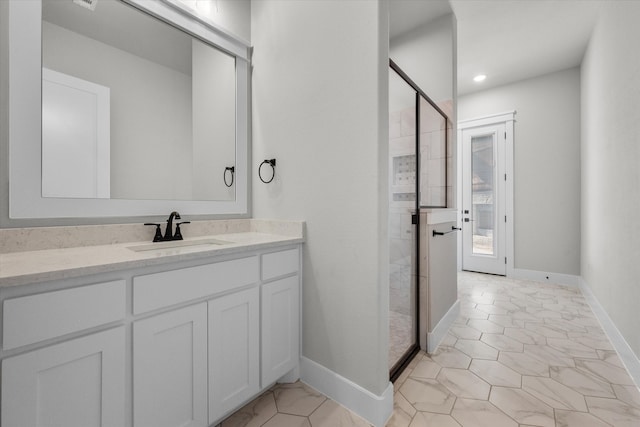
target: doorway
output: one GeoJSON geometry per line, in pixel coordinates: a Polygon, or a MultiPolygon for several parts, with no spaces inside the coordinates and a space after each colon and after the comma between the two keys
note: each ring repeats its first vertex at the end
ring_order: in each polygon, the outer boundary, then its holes
{"type": "Polygon", "coordinates": [[[462,270],[506,276],[513,265],[513,125],[515,112],[461,122],[458,127],[461,151],[461,178],[462,258],[462,270]]]}

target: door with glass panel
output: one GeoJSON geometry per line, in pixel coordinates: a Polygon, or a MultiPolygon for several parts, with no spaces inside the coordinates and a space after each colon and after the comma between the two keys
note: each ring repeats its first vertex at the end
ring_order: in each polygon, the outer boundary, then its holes
{"type": "Polygon", "coordinates": [[[415,220],[418,207],[417,189],[419,172],[419,160],[416,155],[418,136],[417,104],[418,98],[416,90],[405,80],[400,70],[392,67],[389,73],[389,257],[389,366],[391,379],[400,373],[413,354],[418,351],[417,328],[417,224],[415,220]]]}
{"type": "Polygon", "coordinates": [[[462,129],[462,190],[463,194],[462,219],[462,266],[465,270],[502,275],[506,275],[506,231],[505,196],[506,192],[505,157],[505,123],[462,129]]]}

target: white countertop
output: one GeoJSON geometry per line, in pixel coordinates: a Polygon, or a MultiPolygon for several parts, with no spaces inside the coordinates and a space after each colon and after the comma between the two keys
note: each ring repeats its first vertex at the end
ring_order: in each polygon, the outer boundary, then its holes
{"type": "Polygon", "coordinates": [[[217,245],[196,245],[137,252],[128,248],[148,244],[148,241],[101,245],[17,252],[0,254],[0,288],[107,272],[125,269],[162,265],[166,263],[201,259],[214,256],[239,253],[258,249],[305,242],[303,235],[280,235],[252,231],[246,232],[201,236],[184,240],[196,242],[200,240],[217,239],[228,243],[217,245]]]}

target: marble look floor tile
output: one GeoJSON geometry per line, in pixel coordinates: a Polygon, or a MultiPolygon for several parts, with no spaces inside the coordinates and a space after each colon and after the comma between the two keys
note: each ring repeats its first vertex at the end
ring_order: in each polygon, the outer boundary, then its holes
{"type": "Polygon", "coordinates": [[[437,414],[426,412],[418,412],[413,419],[409,427],[461,427],[459,423],[455,419],[449,415],[437,414]]]}
{"type": "Polygon", "coordinates": [[[640,390],[635,385],[631,386],[627,386],[615,384],[613,384],[612,387],[617,398],[622,401],[628,404],[640,409],[640,390]]]}
{"type": "Polygon", "coordinates": [[[612,365],[622,368],[624,368],[624,366],[618,355],[616,351],[612,350],[603,350],[597,349],[596,351],[600,360],[602,360],[612,365]]]}
{"type": "Polygon", "coordinates": [[[522,308],[510,301],[510,297],[507,296],[508,300],[496,300],[494,303],[495,306],[505,309],[508,312],[513,312],[518,311],[522,308]]]}
{"type": "Polygon", "coordinates": [[[404,412],[408,415],[410,420],[414,416],[417,411],[406,399],[399,391],[396,391],[394,395],[394,407],[404,412]]]}
{"type": "Polygon", "coordinates": [[[523,352],[523,344],[513,338],[507,336],[503,334],[495,334],[483,333],[481,339],[481,341],[500,351],[523,352]]]}
{"type": "Polygon", "coordinates": [[[453,347],[457,341],[458,338],[451,334],[452,333],[447,333],[440,344],[440,345],[444,346],[448,346],[453,347]]]}
{"type": "Polygon", "coordinates": [[[279,413],[276,415],[263,425],[263,427],[311,427],[310,420],[306,417],[279,413]]]}
{"type": "Polygon", "coordinates": [[[586,371],[603,380],[604,381],[614,384],[627,385],[634,385],[634,384],[626,370],[608,363],[600,360],[582,359],[575,359],[576,368],[586,371]]]}
{"type": "Polygon", "coordinates": [[[556,381],[550,378],[540,377],[524,376],[522,379],[522,389],[545,403],[553,408],[558,409],[572,410],[586,412],[587,410],[585,400],[583,395],[556,381]]]}
{"type": "Polygon", "coordinates": [[[267,421],[277,414],[277,410],[274,396],[272,392],[267,392],[243,407],[221,423],[221,427],[260,427],[267,421]]]}
{"type": "Polygon", "coordinates": [[[467,323],[469,326],[482,332],[491,333],[504,333],[504,327],[492,322],[488,320],[476,319],[470,319],[467,323]]]}
{"type": "Polygon", "coordinates": [[[513,328],[507,327],[504,331],[504,335],[515,339],[519,341],[524,344],[537,345],[546,345],[546,337],[543,336],[533,331],[528,330],[523,328],[513,328]]]}
{"type": "Polygon", "coordinates": [[[591,358],[598,359],[598,355],[595,350],[573,340],[569,339],[548,338],[547,340],[548,346],[574,357],[587,358],[591,358]]]}
{"type": "Polygon", "coordinates": [[[449,332],[457,338],[466,339],[476,339],[474,340],[480,339],[482,333],[476,329],[472,328],[468,326],[461,326],[455,325],[450,328],[449,332]]]}
{"type": "Polygon", "coordinates": [[[370,423],[333,401],[328,399],[315,411],[308,417],[312,427],[371,427],[370,423]]]}
{"type": "Polygon", "coordinates": [[[614,392],[610,384],[586,371],[575,368],[567,367],[550,367],[550,377],[559,382],[586,396],[603,397],[615,398],[614,392]]]}
{"type": "Polygon", "coordinates": [[[557,366],[574,367],[575,365],[574,359],[568,355],[549,346],[541,345],[531,345],[525,344],[523,352],[533,357],[550,366],[557,366]]]}
{"type": "Polygon", "coordinates": [[[414,408],[419,411],[431,412],[445,414],[449,414],[456,398],[450,391],[436,380],[426,379],[422,379],[408,378],[400,389],[401,393],[414,408]]]}
{"type": "Polygon", "coordinates": [[[597,418],[590,414],[586,413],[571,411],[557,410],[555,411],[556,423],[556,427],[611,427],[611,425],[597,418]]]}
{"type": "Polygon", "coordinates": [[[488,401],[475,400],[459,398],[456,402],[452,411],[451,416],[464,427],[518,427],[518,423],[501,411],[488,401]]]}
{"type": "MultiPolygon", "coordinates": [[[[562,319],[545,319],[545,324],[553,327],[568,333],[588,333],[587,328],[575,322],[574,320],[570,319],[560,318],[562,319]]],[[[575,318],[577,316],[571,315],[567,317],[575,318]]]]}
{"type": "Polygon", "coordinates": [[[327,400],[325,396],[308,386],[300,382],[290,384],[282,384],[277,386],[273,391],[278,412],[294,415],[308,416],[327,400]]]}
{"type": "Polygon", "coordinates": [[[459,350],[455,348],[451,347],[439,347],[434,354],[431,355],[431,359],[438,364],[443,367],[459,368],[463,369],[467,369],[471,361],[471,358],[459,350]]]}
{"type": "Polygon", "coordinates": [[[498,350],[488,345],[481,341],[477,340],[458,339],[454,347],[466,354],[473,359],[483,359],[496,360],[498,356],[498,350]]]}
{"type": "Polygon", "coordinates": [[[567,332],[560,329],[556,327],[545,324],[529,322],[527,322],[525,326],[526,329],[536,332],[543,336],[547,338],[568,338],[567,332]]]}
{"type": "Polygon", "coordinates": [[[437,381],[448,389],[458,397],[483,400],[487,400],[490,392],[490,385],[470,371],[465,369],[443,368],[437,377],[437,381]]]}
{"type": "Polygon", "coordinates": [[[524,327],[524,321],[514,320],[512,315],[499,315],[493,314],[488,316],[488,320],[500,326],[507,327],[519,328],[524,327]]]}
{"type": "Polygon", "coordinates": [[[530,424],[538,426],[551,427],[555,427],[554,411],[546,404],[525,391],[519,389],[500,387],[493,387],[490,396],[489,401],[519,423],[524,424],[530,424]]]}
{"type": "Polygon", "coordinates": [[[460,312],[460,316],[462,316],[471,320],[475,319],[476,320],[484,320],[488,319],[489,315],[489,314],[483,311],[474,308],[472,309],[461,309],[460,312]]]}
{"type": "Polygon", "coordinates": [[[592,397],[585,397],[589,410],[589,412],[601,419],[617,427],[638,427],[640,424],[640,409],[616,399],[612,399],[592,397]]]}
{"type": "Polygon", "coordinates": [[[486,313],[488,314],[505,315],[508,313],[508,312],[509,311],[504,308],[497,306],[493,304],[476,304],[476,309],[486,313]]]}
{"type": "Polygon", "coordinates": [[[410,374],[411,377],[428,378],[434,379],[438,374],[442,368],[441,366],[429,358],[423,358],[415,367],[410,374]]]}
{"type": "Polygon", "coordinates": [[[542,376],[549,376],[549,365],[530,355],[525,353],[505,352],[499,352],[498,361],[506,366],[523,375],[542,376]]]}
{"type": "Polygon", "coordinates": [[[477,360],[472,360],[469,370],[477,375],[491,385],[497,386],[514,387],[518,388],[521,387],[521,380],[522,376],[518,373],[497,361],[483,360],[475,359],[477,360]]]}
{"type": "Polygon", "coordinates": [[[587,347],[595,350],[612,351],[615,353],[615,351],[612,345],[609,340],[605,336],[601,335],[597,335],[589,333],[575,333],[569,332],[568,337],[573,341],[581,344],[587,347]]]}

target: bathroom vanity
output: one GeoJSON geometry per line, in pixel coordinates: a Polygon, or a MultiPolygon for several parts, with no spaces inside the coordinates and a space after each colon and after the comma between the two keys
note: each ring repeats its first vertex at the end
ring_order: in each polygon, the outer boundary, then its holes
{"type": "Polygon", "coordinates": [[[300,224],[300,234],[286,236],[252,231],[194,238],[174,248],[143,242],[0,254],[0,300],[2,308],[2,364],[1,427],[46,425],[73,426],[206,426],[215,424],[279,380],[295,381],[299,376],[301,253],[304,238],[300,224]]]}

